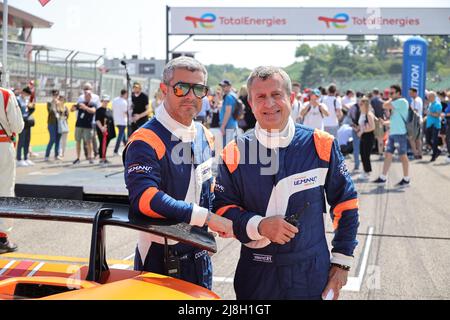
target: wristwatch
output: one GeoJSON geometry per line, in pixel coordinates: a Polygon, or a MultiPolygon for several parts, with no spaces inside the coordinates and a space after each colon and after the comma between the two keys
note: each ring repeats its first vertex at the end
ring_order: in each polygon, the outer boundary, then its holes
{"type": "Polygon", "coordinates": [[[351,267],[350,269],[350,266],[343,265],[335,263],[331,263],[331,266],[333,266],[337,267],[346,271],[350,271],[351,267]]]}

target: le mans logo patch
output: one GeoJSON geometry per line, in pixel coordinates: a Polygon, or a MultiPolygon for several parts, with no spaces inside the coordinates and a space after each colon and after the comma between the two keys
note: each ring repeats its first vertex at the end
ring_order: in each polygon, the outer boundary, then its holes
{"type": "Polygon", "coordinates": [[[150,166],[143,165],[137,164],[133,164],[129,166],[127,172],[129,173],[127,174],[136,173],[149,173],[153,168],[150,166]]]}

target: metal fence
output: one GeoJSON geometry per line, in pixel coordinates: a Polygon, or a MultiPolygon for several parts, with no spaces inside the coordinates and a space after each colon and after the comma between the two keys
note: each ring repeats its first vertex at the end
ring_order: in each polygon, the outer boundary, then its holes
{"type": "MultiPolygon", "coordinates": [[[[107,94],[113,97],[119,95],[121,89],[126,88],[126,80],[124,76],[119,74],[114,74],[114,71],[108,73],[102,66],[104,61],[103,55],[39,45],[30,44],[25,42],[15,41],[8,41],[8,69],[9,87],[22,88],[26,86],[30,80],[34,80],[36,93],[37,102],[48,102],[51,98],[51,91],[56,89],[70,101],[74,101],[82,91],[82,87],[84,83],[89,82],[94,86],[94,91],[100,95],[107,94]]],[[[152,96],[154,92],[159,84],[159,80],[140,77],[133,77],[132,81],[139,81],[143,86],[144,91],[152,96]]]]}

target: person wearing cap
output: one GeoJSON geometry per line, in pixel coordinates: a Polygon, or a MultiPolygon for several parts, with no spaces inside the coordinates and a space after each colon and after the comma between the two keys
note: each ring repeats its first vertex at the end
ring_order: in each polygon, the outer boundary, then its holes
{"type": "Polygon", "coordinates": [[[106,158],[107,149],[110,141],[117,136],[116,135],[113,114],[111,110],[107,108],[110,101],[110,97],[107,95],[103,95],[101,101],[100,108],[97,109],[95,114],[96,130],[99,142],[99,151],[98,151],[100,159],[99,164],[102,165],[106,165],[110,162],[106,158]]]}
{"type": "MultiPolygon", "coordinates": [[[[145,219],[169,219],[175,222],[183,222],[206,231],[208,227],[223,237],[232,237],[232,222],[211,212],[213,196],[212,153],[214,149],[213,135],[203,125],[193,120],[201,109],[202,99],[208,94],[207,81],[207,70],[200,62],[190,57],[182,56],[168,62],[163,71],[163,80],[160,87],[164,94],[164,101],[155,116],[132,134],[122,156],[125,169],[125,182],[129,193],[130,207],[130,215],[145,219]]],[[[161,237],[142,232],[139,236],[134,265],[135,270],[159,273],[174,276],[181,279],[210,289],[212,285],[212,268],[211,259],[205,250],[171,240],[167,242],[161,237]],[[165,263],[167,255],[171,262],[171,268],[165,263]]]]}
{"type": "Polygon", "coordinates": [[[238,124],[237,120],[233,118],[233,113],[237,103],[238,98],[236,94],[232,90],[232,85],[230,81],[225,79],[218,84],[222,87],[224,96],[223,97],[223,103],[221,108],[219,112],[219,120],[221,133],[223,137],[223,145],[224,147],[227,143],[235,138],[237,133],[238,124]]]}
{"type": "Polygon", "coordinates": [[[96,104],[95,100],[93,100],[92,94],[90,90],[85,90],[83,95],[84,99],[81,103],[74,104],[71,109],[72,112],[77,111],[77,120],[75,126],[75,133],[76,147],[77,159],[74,160],[73,163],[75,165],[80,163],[81,145],[82,140],[86,147],[86,156],[90,164],[93,164],[94,162],[92,155],[93,141],[92,143],[93,137],[92,122],[95,122],[96,104]]]}
{"type": "Polygon", "coordinates": [[[324,130],[324,118],[328,116],[329,112],[327,107],[324,103],[320,103],[319,100],[321,96],[321,93],[319,89],[315,89],[310,92],[309,97],[310,97],[309,102],[305,103],[303,107],[300,112],[300,116],[303,120],[303,125],[307,126],[314,129],[324,130]]]}
{"type": "MultiPolygon", "coordinates": [[[[77,101],[78,104],[83,103],[85,100],[85,94],[88,93],[90,97],[90,103],[97,109],[99,108],[101,103],[100,98],[98,95],[93,92],[93,87],[91,83],[87,82],[86,82],[83,87],[83,92],[79,97],[77,101]]],[[[98,154],[98,145],[97,138],[95,134],[95,130],[96,126],[95,121],[95,117],[93,117],[91,127],[91,136],[92,149],[94,154],[94,158],[96,158],[98,154]]],[[[83,146],[85,155],[87,160],[89,159],[87,145],[85,140],[83,146]]]]}
{"type": "Polygon", "coordinates": [[[257,121],[255,129],[247,132],[228,144],[222,152],[218,167],[213,208],[217,214],[232,220],[234,235],[242,244],[234,281],[236,296],[238,300],[273,299],[338,299],[340,291],[346,283],[357,243],[356,237],[359,222],[357,193],[335,138],[326,132],[294,123],[290,116],[292,105],[290,101],[291,81],[287,73],[282,68],[262,66],[252,71],[247,81],[249,101],[257,121]],[[334,233],[331,252],[331,260],[324,227],[324,214],[327,210],[326,200],[330,206],[330,215],[333,221],[334,233]]]}
{"type": "MultiPolygon", "coordinates": [[[[13,92],[4,88],[0,88],[0,172],[1,176],[0,191],[0,197],[13,197],[14,193],[15,177],[16,173],[15,150],[14,145],[16,136],[21,133],[24,127],[24,123],[21,110],[13,92]]],[[[16,245],[8,240],[8,235],[9,229],[6,225],[5,220],[0,219],[0,254],[8,252],[12,252],[17,250],[17,245],[16,245]]],[[[0,81],[3,69],[1,62],[0,64],[0,81]]]]}

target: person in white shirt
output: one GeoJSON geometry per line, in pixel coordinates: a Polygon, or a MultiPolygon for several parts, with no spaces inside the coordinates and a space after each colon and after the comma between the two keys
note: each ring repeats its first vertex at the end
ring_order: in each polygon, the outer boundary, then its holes
{"type": "Polygon", "coordinates": [[[342,107],[341,102],[339,97],[336,97],[336,87],[333,83],[327,88],[328,95],[323,97],[322,102],[327,106],[329,115],[325,117],[324,122],[325,131],[326,131],[335,137],[337,136],[337,131],[339,127],[339,120],[343,118],[342,107]]]}
{"type": "Polygon", "coordinates": [[[416,112],[420,117],[420,122],[419,131],[416,137],[409,138],[409,140],[415,159],[422,159],[422,145],[423,133],[421,129],[423,124],[423,99],[419,96],[416,88],[409,88],[409,95],[411,98],[410,108],[416,112]]]}
{"type": "Polygon", "coordinates": [[[343,109],[348,111],[355,103],[356,105],[356,98],[354,93],[352,89],[346,91],[346,95],[341,99],[341,104],[343,109]]]}
{"type": "Polygon", "coordinates": [[[127,111],[128,109],[128,93],[126,89],[122,89],[119,97],[116,97],[112,102],[112,106],[114,122],[118,129],[118,134],[114,150],[114,156],[119,155],[119,151],[120,143],[123,142],[123,145],[126,146],[127,140],[125,132],[125,128],[127,127],[128,119],[127,111]]]}
{"type": "MultiPolygon", "coordinates": [[[[90,103],[94,105],[95,105],[96,111],[101,105],[100,97],[96,94],[93,93],[93,87],[91,83],[88,82],[84,84],[83,88],[83,92],[79,97],[77,101],[77,105],[78,104],[86,102],[85,95],[88,91],[91,98],[90,103]]],[[[98,147],[97,138],[95,132],[96,125],[95,120],[95,116],[92,121],[92,130],[91,134],[92,138],[92,143],[95,159],[98,155],[98,147]]],[[[87,144],[88,143],[83,140],[83,146],[86,159],[88,158],[88,153],[87,144]]]]}
{"type": "Polygon", "coordinates": [[[303,125],[310,127],[315,129],[324,130],[324,120],[329,114],[327,106],[323,103],[319,103],[319,101],[321,94],[319,89],[315,89],[310,92],[310,98],[309,102],[305,103],[304,107],[300,110],[300,116],[303,120],[303,125]]]}
{"type": "Polygon", "coordinates": [[[292,91],[291,95],[292,105],[291,117],[294,122],[299,123],[300,121],[300,110],[302,109],[301,94],[301,87],[300,83],[296,82],[295,81],[292,85],[292,91]]]}
{"type": "Polygon", "coordinates": [[[345,156],[352,153],[353,152],[352,137],[353,133],[353,129],[349,124],[345,123],[338,129],[337,135],[337,139],[342,153],[345,156]]]}
{"type": "Polygon", "coordinates": [[[296,82],[295,81],[292,85],[292,89],[291,98],[292,105],[291,118],[297,123],[300,119],[299,120],[300,111],[302,108],[302,103],[300,99],[298,98],[301,98],[301,87],[300,83],[296,82]]]}

